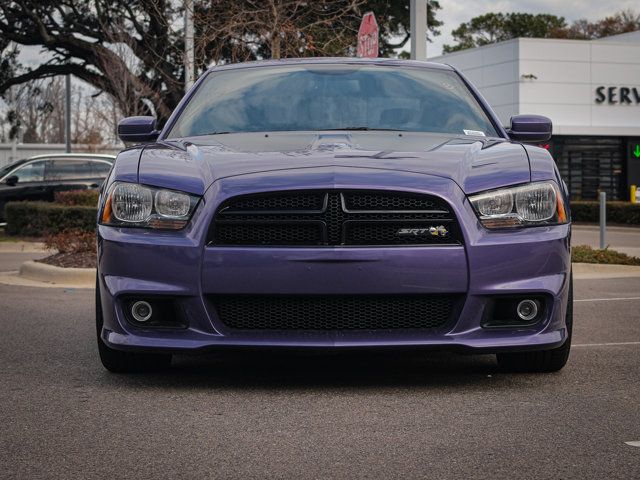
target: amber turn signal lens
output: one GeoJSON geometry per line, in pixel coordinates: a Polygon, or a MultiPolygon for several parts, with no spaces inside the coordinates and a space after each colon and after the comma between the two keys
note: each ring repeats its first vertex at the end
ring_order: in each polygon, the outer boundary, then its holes
{"type": "Polygon", "coordinates": [[[564,203],[563,197],[559,191],[558,190],[556,195],[557,199],[557,215],[558,223],[567,223],[567,216],[566,209],[564,203]]]}
{"type": "Polygon", "coordinates": [[[110,192],[105,203],[105,204],[102,215],[102,222],[104,223],[108,223],[111,217],[112,212],[112,208],[111,206],[112,202],[112,198],[113,192],[110,192]]]}

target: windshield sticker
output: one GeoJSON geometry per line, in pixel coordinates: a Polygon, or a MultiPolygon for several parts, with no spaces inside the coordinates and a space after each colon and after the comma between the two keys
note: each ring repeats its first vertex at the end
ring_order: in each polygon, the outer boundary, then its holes
{"type": "Polygon", "coordinates": [[[484,132],[475,130],[471,130],[463,129],[463,133],[464,131],[465,135],[476,136],[486,136],[484,132]]]}

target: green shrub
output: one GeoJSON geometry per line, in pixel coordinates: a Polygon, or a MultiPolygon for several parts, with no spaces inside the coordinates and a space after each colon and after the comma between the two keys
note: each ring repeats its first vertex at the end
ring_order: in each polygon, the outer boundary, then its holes
{"type": "Polygon", "coordinates": [[[573,246],[571,250],[572,262],[583,263],[611,264],[630,265],[640,265],[640,258],[629,256],[623,253],[608,249],[593,249],[592,247],[585,245],[579,245],[577,246],[573,246]]]}
{"type": "Polygon", "coordinates": [[[94,189],[86,189],[84,190],[76,190],[56,192],[54,196],[54,202],[58,204],[70,206],[96,206],[98,203],[99,191],[94,189]]]}
{"type": "MultiPolygon", "coordinates": [[[[608,223],[616,223],[623,224],[640,225],[640,204],[634,204],[627,202],[607,202],[606,207],[606,217],[608,223]]],[[[572,201],[570,204],[572,219],[575,222],[582,222],[599,223],[599,202],[593,201],[572,201]]]]}
{"type": "Polygon", "coordinates": [[[94,232],[96,227],[97,211],[97,206],[68,206],[45,202],[8,202],[5,207],[6,231],[7,235],[16,235],[32,237],[41,237],[47,234],[53,234],[72,229],[78,229],[89,232],[94,232]]]}

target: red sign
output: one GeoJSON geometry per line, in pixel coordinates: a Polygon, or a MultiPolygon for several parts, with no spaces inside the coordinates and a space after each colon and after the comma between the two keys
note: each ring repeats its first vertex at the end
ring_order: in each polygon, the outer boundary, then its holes
{"type": "Polygon", "coordinates": [[[374,58],[378,57],[379,33],[378,25],[373,12],[368,12],[364,14],[359,30],[358,34],[357,57],[365,57],[374,58]]]}

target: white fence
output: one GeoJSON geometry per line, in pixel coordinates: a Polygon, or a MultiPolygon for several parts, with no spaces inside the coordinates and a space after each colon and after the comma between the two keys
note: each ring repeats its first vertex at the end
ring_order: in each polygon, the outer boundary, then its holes
{"type": "MultiPolygon", "coordinates": [[[[55,153],[65,153],[65,144],[44,144],[0,143],[0,168],[17,160],[34,156],[55,153]]],[[[125,147],[119,145],[102,145],[98,146],[86,145],[72,145],[72,153],[100,153],[117,155],[116,154],[125,147]]]]}

